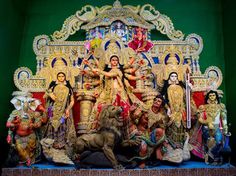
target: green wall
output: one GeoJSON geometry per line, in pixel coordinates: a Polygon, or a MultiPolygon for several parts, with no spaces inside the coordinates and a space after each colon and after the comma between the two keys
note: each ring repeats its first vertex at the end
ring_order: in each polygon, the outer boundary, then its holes
{"type": "Polygon", "coordinates": [[[12,1],[0,1],[0,62],[1,60],[0,67],[0,92],[1,96],[0,101],[0,149],[1,147],[0,156],[0,167],[3,160],[7,153],[6,148],[7,145],[5,141],[5,137],[7,133],[5,126],[6,120],[13,108],[9,101],[12,97],[11,94],[16,88],[14,87],[13,78],[14,71],[16,70],[19,65],[20,52],[21,48],[21,43],[24,30],[25,13],[24,12],[27,6],[27,2],[25,1],[18,2],[14,0],[12,1]]]}
{"type": "MultiPolygon", "coordinates": [[[[225,71],[225,75],[226,87],[227,97],[226,95],[227,101],[228,119],[228,123],[231,123],[231,134],[232,132],[231,141],[231,145],[233,149],[232,157],[233,156],[236,156],[236,152],[235,147],[236,149],[236,127],[235,129],[236,121],[236,113],[235,109],[236,99],[236,75],[235,71],[236,61],[235,57],[236,39],[235,30],[236,32],[236,22],[235,24],[236,10],[235,12],[236,3],[232,0],[222,0],[223,14],[223,23],[224,45],[224,51],[225,71]]],[[[236,162],[236,158],[234,157],[232,161],[236,162]]]]}
{"type": "MultiPolygon", "coordinates": [[[[97,0],[72,0],[68,1],[60,0],[2,0],[0,20],[1,26],[0,30],[1,42],[1,61],[5,64],[1,65],[1,102],[0,119],[1,141],[5,139],[1,137],[6,134],[4,126],[10,112],[13,109],[9,102],[11,98],[12,91],[16,89],[13,84],[12,76],[14,72],[18,67],[23,66],[29,67],[35,74],[36,66],[36,62],[32,47],[33,40],[35,36],[44,34],[51,35],[55,30],[60,30],[63,23],[66,18],[73,14],[83,6],[87,4],[100,7],[104,5],[112,5],[114,1],[110,0],[99,1],[97,0]]],[[[174,24],[175,28],[184,32],[186,36],[191,33],[195,33],[199,35],[203,38],[204,44],[203,52],[200,56],[201,71],[204,72],[207,67],[213,65],[217,66],[222,70],[224,77],[228,76],[230,78],[230,73],[224,68],[228,65],[227,69],[233,69],[231,65],[233,61],[225,62],[224,57],[224,49],[227,51],[225,57],[233,60],[231,53],[225,47],[230,46],[231,36],[227,34],[227,30],[230,30],[230,23],[228,19],[230,15],[229,12],[223,13],[222,8],[222,4],[220,0],[160,0],[156,1],[130,0],[120,0],[123,5],[129,4],[132,5],[143,5],[149,3],[162,13],[170,17],[174,24]],[[227,41],[223,42],[225,33],[227,41]],[[228,24],[223,28],[224,23],[228,24]],[[222,24],[223,20],[227,21],[222,24]]],[[[231,82],[227,83],[227,79],[224,79],[221,89],[225,92],[224,104],[227,96],[227,106],[232,104],[233,100],[230,95],[235,92],[230,87],[231,82]]],[[[83,36],[84,32],[80,32],[69,38],[72,40],[80,40],[83,36]]],[[[163,39],[163,37],[159,32],[154,32],[153,39],[163,39]]],[[[229,0],[227,6],[223,8],[226,12],[230,5],[229,0]]],[[[230,106],[229,113],[231,119],[233,114],[230,106]]]]}

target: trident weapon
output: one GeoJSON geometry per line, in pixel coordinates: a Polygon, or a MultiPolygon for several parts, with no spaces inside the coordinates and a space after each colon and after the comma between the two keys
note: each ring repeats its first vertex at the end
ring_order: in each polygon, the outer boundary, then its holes
{"type": "Polygon", "coordinates": [[[190,93],[191,89],[189,85],[190,83],[190,74],[188,69],[187,69],[185,74],[186,88],[186,106],[187,122],[187,128],[190,129],[191,127],[191,110],[190,97],[190,93]]]}

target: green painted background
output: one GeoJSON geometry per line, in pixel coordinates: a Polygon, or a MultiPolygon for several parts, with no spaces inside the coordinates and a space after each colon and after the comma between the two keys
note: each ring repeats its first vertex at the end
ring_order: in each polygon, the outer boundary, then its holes
{"type": "MultiPolygon", "coordinates": [[[[25,66],[29,68],[35,73],[36,67],[36,62],[32,47],[33,40],[35,36],[44,34],[49,35],[55,31],[60,30],[63,23],[66,18],[73,14],[83,6],[87,4],[100,7],[107,4],[112,5],[114,0],[86,0],[20,0],[0,0],[0,55],[1,59],[0,70],[0,91],[1,95],[0,102],[0,149],[6,150],[5,138],[7,131],[5,128],[5,123],[9,115],[13,108],[9,102],[11,98],[11,94],[15,89],[13,82],[13,73],[18,67],[25,66]]],[[[233,0],[157,0],[153,1],[135,0],[120,0],[123,5],[143,5],[149,3],[162,13],[170,17],[174,24],[175,28],[181,30],[186,36],[191,33],[195,33],[199,35],[203,38],[204,44],[203,52],[200,56],[201,71],[204,72],[207,67],[211,65],[215,65],[221,69],[225,78],[221,87],[225,94],[223,102],[227,104],[229,122],[236,124],[234,106],[234,102],[236,97],[235,92],[235,83],[236,79],[233,71],[235,66],[234,55],[236,37],[232,34],[236,31],[235,23],[232,22],[235,16],[233,0]]],[[[84,32],[82,31],[69,38],[72,40],[79,40],[84,38],[84,32]]],[[[152,38],[156,40],[166,38],[157,32],[154,32],[152,38]]],[[[234,148],[236,148],[236,143],[233,139],[236,135],[236,129],[232,129],[233,134],[231,141],[234,148]]],[[[1,161],[3,161],[4,155],[1,155],[1,161]]]]}

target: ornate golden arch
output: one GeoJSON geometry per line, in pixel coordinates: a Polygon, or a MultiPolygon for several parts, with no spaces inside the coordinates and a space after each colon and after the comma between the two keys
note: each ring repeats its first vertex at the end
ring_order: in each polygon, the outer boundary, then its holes
{"type": "Polygon", "coordinates": [[[75,78],[73,78],[79,74],[79,68],[77,68],[73,67],[70,59],[68,55],[64,53],[60,52],[55,52],[55,53],[50,55],[49,58],[44,61],[44,66],[38,73],[39,76],[46,79],[46,83],[47,87],[48,87],[51,81],[56,81],[57,78],[56,77],[59,72],[63,72],[66,74],[66,78],[71,84],[73,88],[75,84],[75,78]]]}

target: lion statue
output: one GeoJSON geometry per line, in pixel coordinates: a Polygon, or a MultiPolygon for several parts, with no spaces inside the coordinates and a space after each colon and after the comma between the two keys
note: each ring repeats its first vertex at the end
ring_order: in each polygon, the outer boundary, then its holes
{"type": "Polygon", "coordinates": [[[99,115],[99,127],[98,131],[95,132],[90,134],[84,134],[78,137],[73,147],[73,151],[78,155],[79,155],[86,150],[93,150],[102,151],[111,163],[114,169],[121,169],[124,167],[123,166],[119,164],[113,152],[114,147],[117,143],[122,141],[122,135],[119,129],[119,128],[123,126],[123,120],[121,116],[122,108],[117,106],[109,105],[105,105],[102,109],[99,115]]]}

